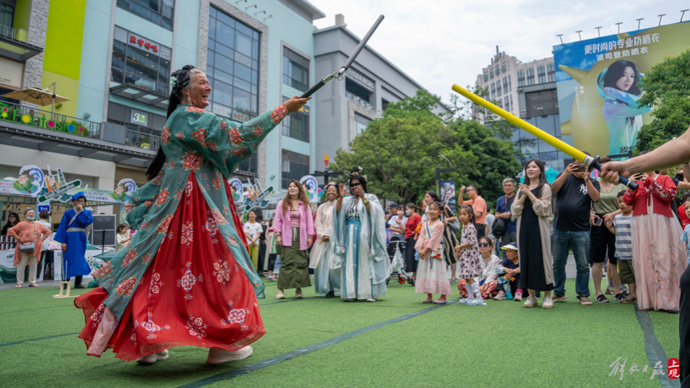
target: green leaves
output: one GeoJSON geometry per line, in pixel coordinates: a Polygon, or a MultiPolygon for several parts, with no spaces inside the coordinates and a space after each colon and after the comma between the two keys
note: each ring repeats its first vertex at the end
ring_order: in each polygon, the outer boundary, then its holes
{"type": "Polygon", "coordinates": [[[639,101],[640,105],[653,104],[655,108],[652,112],[654,119],[651,123],[644,126],[638,135],[636,146],[637,151],[649,151],[674,138],[684,133],[690,125],[690,117],[687,113],[690,109],[690,50],[676,57],[669,58],[653,67],[642,80],[640,85],[644,93],[639,101]]]}
{"type": "Polygon", "coordinates": [[[494,203],[497,198],[502,195],[501,182],[503,178],[516,175],[520,168],[512,144],[507,138],[504,127],[486,127],[475,121],[460,118],[452,119],[449,114],[441,117],[433,113],[441,99],[420,89],[415,96],[389,105],[381,118],[372,121],[364,132],[355,138],[350,145],[350,152],[338,150],[335,160],[338,171],[348,172],[353,166],[362,166],[368,178],[368,191],[382,198],[390,199],[399,203],[418,202],[427,190],[436,190],[435,168],[457,167],[457,172],[441,174],[441,180],[455,180],[458,188],[462,185],[474,184],[479,187],[481,195],[490,203],[494,203]]]}

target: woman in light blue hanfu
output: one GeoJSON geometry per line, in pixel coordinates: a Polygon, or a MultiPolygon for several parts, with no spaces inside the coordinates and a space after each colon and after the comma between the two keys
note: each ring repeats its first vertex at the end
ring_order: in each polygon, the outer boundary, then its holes
{"type": "Polygon", "coordinates": [[[386,239],[384,211],[375,195],[366,193],[366,177],[360,174],[361,168],[354,168],[351,172],[349,181],[351,196],[344,198],[345,194],[344,187],[340,185],[340,196],[334,208],[334,242],[333,247],[340,260],[342,274],[341,281],[341,296],[345,301],[364,300],[372,302],[386,295],[386,281],[392,271],[386,248],[386,239]]]}

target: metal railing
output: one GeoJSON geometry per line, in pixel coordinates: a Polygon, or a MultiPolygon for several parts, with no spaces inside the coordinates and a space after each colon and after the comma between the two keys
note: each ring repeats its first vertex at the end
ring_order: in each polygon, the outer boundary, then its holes
{"type": "Polygon", "coordinates": [[[168,94],[169,87],[167,82],[159,82],[143,77],[140,75],[129,72],[113,67],[111,69],[111,81],[123,84],[134,85],[143,89],[146,89],[159,94],[164,95],[168,94]]]}
{"type": "Polygon", "coordinates": [[[125,137],[125,144],[128,145],[150,150],[157,151],[160,146],[161,136],[150,132],[152,130],[143,131],[126,126],[125,137]]]}
{"type": "Polygon", "coordinates": [[[101,123],[34,108],[5,102],[0,102],[0,120],[7,121],[60,132],[70,135],[95,139],[101,139],[101,123]]]}
{"type": "Polygon", "coordinates": [[[0,250],[10,250],[14,249],[16,244],[16,240],[14,237],[6,236],[0,236],[0,250]]]}
{"type": "Polygon", "coordinates": [[[372,104],[358,96],[357,96],[352,93],[348,92],[346,92],[346,97],[354,101],[360,105],[366,108],[371,110],[375,110],[375,108],[372,104]]]}
{"type": "Polygon", "coordinates": [[[17,41],[26,42],[28,35],[26,29],[15,29],[9,26],[4,25],[0,25],[0,36],[1,36],[17,41]]]}

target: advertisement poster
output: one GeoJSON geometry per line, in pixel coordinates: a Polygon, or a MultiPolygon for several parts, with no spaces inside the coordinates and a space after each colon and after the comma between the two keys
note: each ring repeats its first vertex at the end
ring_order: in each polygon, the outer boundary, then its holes
{"type": "Polygon", "coordinates": [[[440,181],[440,195],[441,201],[449,206],[455,211],[456,205],[455,182],[454,180],[449,180],[447,181],[440,181]]]}
{"type": "Polygon", "coordinates": [[[233,178],[227,181],[232,190],[233,198],[236,204],[242,203],[243,202],[244,190],[242,183],[238,178],[233,178]]]}
{"type": "Polygon", "coordinates": [[[690,23],[686,22],[606,36],[554,46],[558,98],[562,135],[571,135],[573,146],[595,155],[625,157],[635,144],[639,130],[653,119],[650,113],[654,106],[641,106],[637,103],[644,91],[640,81],[652,67],[667,58],[677,56],[690,47],[690,23]]]}
{"type": "Polygon", "coordinates": [[[315,177],[309,175],[301,177],[300,181],[308,195],[311,203],[315,203],[319,201],[320,197],[319,194],[320,192],[318,183],[315,177]]]}

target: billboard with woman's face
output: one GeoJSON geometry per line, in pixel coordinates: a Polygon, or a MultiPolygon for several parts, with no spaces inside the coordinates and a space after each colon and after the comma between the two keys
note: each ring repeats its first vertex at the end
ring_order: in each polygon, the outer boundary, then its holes
{"type": "Polygon", "coordinates": [[[572,135],[572,145],[594,155],[609,155],[626,156],[637,140],[637,134],[644,124],[651,122],[653,106],[644,106],[638,103],[644,91],[639,82],[652,67],[667,58],[676,56],[690,48],[690,23],[686,22],[602,37],[554,46],[554,55],[562,135],[572,135]]]}

